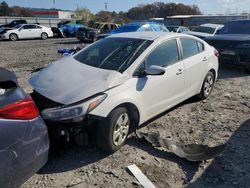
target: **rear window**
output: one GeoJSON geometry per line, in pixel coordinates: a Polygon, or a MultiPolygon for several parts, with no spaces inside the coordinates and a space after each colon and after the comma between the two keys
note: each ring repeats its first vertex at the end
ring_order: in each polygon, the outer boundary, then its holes
{"type": "Polygon", "coordinates": [[[89,47],[81,51],[74,56],[74,59],[84,64],[99,68],[118,71],[121,72],[125,71],[134,61],[138,57],[139,57],[144,50],[153,42],[151,41],[141,39],[119,38],[106,38],[95,43],[89,47]]]}
{"type": "Polygon", "coordinates": [[[192,31],[205,33],[212,34],[215,32],[215,28],[208,27],[202,26],[200,26],[196,28],[192,31]]]}
{"type": "Polygon", "coordinates": [[[201,52],[202,50],[203,52],[203,47],[202,43],[199,42],[195,40],[186,38],[181,38],[183,39],[180,39],[182,47],[183,53],[183,58],[185,59],[195,55],[201,52]]]}

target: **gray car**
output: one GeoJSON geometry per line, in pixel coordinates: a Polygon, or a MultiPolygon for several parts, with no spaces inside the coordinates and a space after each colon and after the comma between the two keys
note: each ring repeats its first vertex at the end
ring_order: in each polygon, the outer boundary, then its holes
{"type": "Polygon", "coordinates": [[[16,76],[11,72],[4,69],[0,68],[0,162],[0,188],[18,187],[41,168],[48,160],[49,142],[47,128],[40,116],[37,108],[31,97],[24,92],[18,85],[16,76]]]}

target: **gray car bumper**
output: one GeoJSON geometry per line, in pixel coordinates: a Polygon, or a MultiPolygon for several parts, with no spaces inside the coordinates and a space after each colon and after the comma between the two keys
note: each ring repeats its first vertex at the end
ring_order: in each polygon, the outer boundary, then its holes
{"type": "Polygon", "coordinates": [[[0,151],[0,186],[4,188],[14,187],[18,187],[41,168],[47,161],[48,157],[49,145],[49,140],[48,135],[47,128],[43,120],[39,117],[31,121],[22,122],[14,121],[0,121],[0,127],[3,122],[5,126],[6,125],[11,126],[16,123],[19,123],[19,126],[28,126],[25,136],[16,143],[8,147],[4,150],[0,151]]]}

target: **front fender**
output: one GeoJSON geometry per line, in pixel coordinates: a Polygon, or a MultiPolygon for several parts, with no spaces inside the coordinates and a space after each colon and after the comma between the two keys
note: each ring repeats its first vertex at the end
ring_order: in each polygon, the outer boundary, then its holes
{"type": "Polygon", "coordinates": [[[93,115],[105,118],[106,117],[107,117],[112,110],[121,105],[126,103],[130,103],[137,107],[139,114],[140,118],[139,123],[139,125],[143,123],[145,118],[142,108],[142,106],[140,103],[133,99],[127,96],[125,96],[121,94],[117,94],[117,95],[110,97],[109,97],[102,102],[98,107],[89,113],[91,115],[93,115]]]}

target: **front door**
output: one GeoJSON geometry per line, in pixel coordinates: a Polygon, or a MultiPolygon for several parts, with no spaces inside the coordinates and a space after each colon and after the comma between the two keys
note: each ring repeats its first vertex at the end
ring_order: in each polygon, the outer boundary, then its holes
{"type": "Polygon", "coordinates": [[[172,38],[172,40],[165,41],[156,47],[149,55],[144,62],[138,69],[139,73],[144,66],[147,68],[153,65],[157,65],[163,67],[165,70],[165,75],[138,77],[137,84],[137,89],[139,92],[140,98],[143,102],[143,107],[146,112],[145,114],[147,119],[148,119],[166,110],[182,101],[184,92],[184,66],[182,61],[178,61],[180,60],[179,52],[176,40],[172,38]]]}

